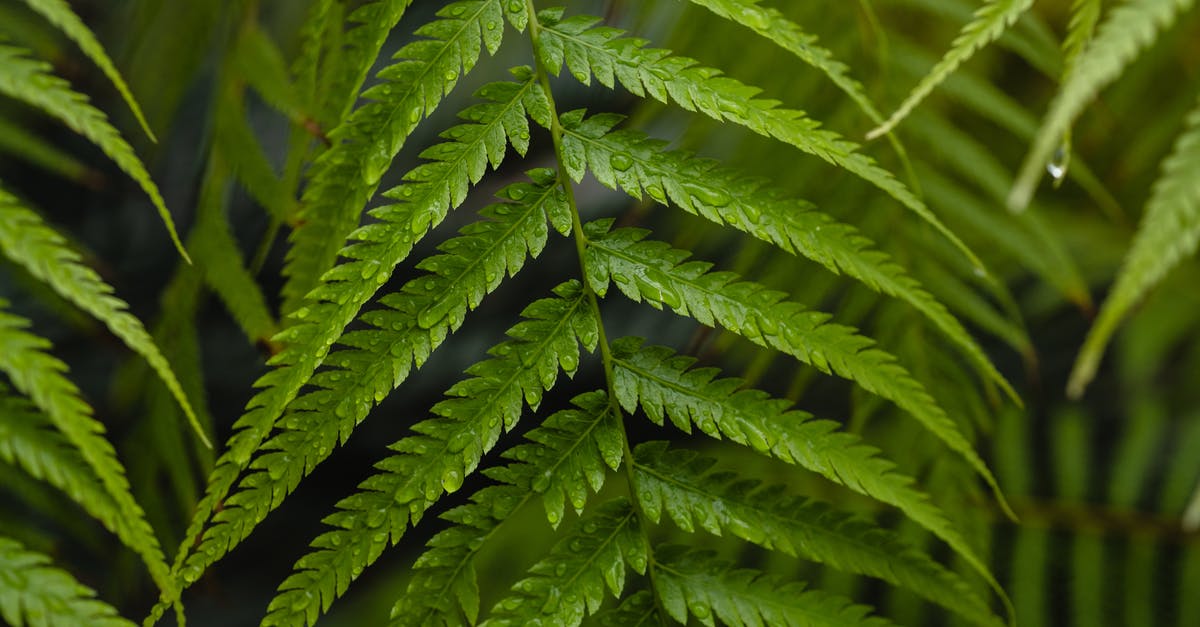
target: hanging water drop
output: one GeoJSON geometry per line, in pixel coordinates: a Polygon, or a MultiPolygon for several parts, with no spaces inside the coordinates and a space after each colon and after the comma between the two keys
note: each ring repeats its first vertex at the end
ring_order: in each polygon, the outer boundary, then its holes
{"type": "Polygon", "coordinates": [[[1066,174],[1069,163],[1069,149],[1065,143],[1058,146],[1051,159],[1046,166],[1046,170],[1053,180],[1055,185],[1059,184],[1066,174]]]}

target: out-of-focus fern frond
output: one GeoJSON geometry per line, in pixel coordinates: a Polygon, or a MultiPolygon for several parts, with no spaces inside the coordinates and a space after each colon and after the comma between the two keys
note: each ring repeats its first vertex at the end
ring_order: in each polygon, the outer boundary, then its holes
{"type": "Polygon", "coordinates": [[[52,566],[48,557],[28,549],[13,539],[0,537],[0,609],[0,617],[14,627],[69,627],[79,625],[103,627],[133,627],[134,623],[120,617],[112,606],[96,598],[93,590],[81,584],[68,573],[52,566]]]}
{"type": "Polygon", "coordinates": [[[1173,268],[1185,258],[1195,253],[1200,237],[1200,106],[1188,116],[1186,127],[1177,140],[1171,153],[1162,164],[1162,172],[1147,203],[1144,218],[1114,285],[1081,350],[1068,385],[1068,394],[1078,398],[1094,375],[1109,339],[1133,306],[1173,268]]]}

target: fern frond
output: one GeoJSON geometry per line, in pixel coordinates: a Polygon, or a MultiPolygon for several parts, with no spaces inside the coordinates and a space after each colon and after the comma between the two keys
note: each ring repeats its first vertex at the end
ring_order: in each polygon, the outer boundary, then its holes
{"type": "Polygon", "coordinates": [[[831,420],[816,420],[809,414],[792,409],[788,401],[771,397],[758,390],[740,390],[743,381],[731,378],[717,379],[718,370],[711,368],[690,369],[696,359],[677,355],[666,347],[642,347],[638,338],[625,338],[612,343],[615,396],[625,410],[632,413],[640,406],[650,419],[661,425],[665,415],[680,430],[691,434],[693,424],[709,437],[725,438],[781,460],[804,467],[854,491],[894,506],[946,543],[999,591],[999,587],[983,562],[937,506],[888,460],[879,456],[879,450],[864,444],[856,435],[839,430],[839,425],[831,420]]]}
{"type": "Polygon", "coordinates": [[[175,225],[158,189],[133,149],[110,123],[103,112],[89,104],[86,96],[72,90],[66,81],[52,74],[49,64],[29,57],[27,50],[0,42],[0,92],[22,101],[56,118],[100,148],[116,165],[138,183],[157,210],[169,233],[173,243],[186,261],[188,257],[176,231],[175,225]]]}
{"type": "Polygon", "coordinates": [[[272,40],[254,21],[242,27],[238,35],[233,60],[239,73],[267,104],[284,114],[295,123],[302,123],[310,117],[307,107],[289,76],[289,72],[282,53],[272,40]]]}
{"type": "Polygon", "coordinates": [[[674,202],[678,207],[720,225],[728,225],[793,254],[800,255],[817,262],[834,273],[843,273],[882,293],[904,300],[923,314],[967,356],[982,375],[1001,386],[1013,399],[1019,397],[955,317],[885,253],[874,249],[874,244],[851,225],[840,223],[807,202],[797,200],[757,179],[721,166],[718,162],[693,156],[685,151],[666,151],[666,142],[650,139],[640,132],[629,130],[611,131],[622,117],[612,114],[602,114],[583,119],[574,111],[562,116],[564,150],[584,155],[589,170],[604,186],[623,190],[640,200],[643,191],[658,203],[674,202]]]}
{"type": "Polygon", "coordinates": [[[212,154],[209,159],[197,202],[197,214],[189,242],[196,259],[196,263],[206,282],[222,301],[236,322],[252,343],[266,343],[279,329],[271,313],[261,288],[247,269],[240,249],[230,230],[230,225],[225,213],[227,189],[230,181],[229,169],[220,155],[212,154]]]}
{"type": "Polygon", "coordinates": [[[121,75],[98,40],[64,0],[24,0],[30,7],[55,25],[79,46],[82,51],[97,65],[118,91],[144,131],[152,141],[157,141],[141,109],[121,75]]]}
{"type": "Polygon", "coordinates": [[[51,286],[56,292],[102,322],[132,350],[142,356],[151,366],[175,398],[198,437],[207,447],[211,445],[171,367],[139,320],[127,311],[128,304],[113,295],[113,288],[104,282],[96,272],[82,263],[80,254],[68,247],[64,239],[32,211],[23,206],[17,199],[0,186],[0,251],[35,277],[51,286]]]}
{"type": "Polygon", "coordinates": [[[824,372],[838,375],[901,407],[964,459],[991,485],[999,500],[1004,501],[995,479],[958,428],[925,389],[891,355],[875,347],[873,341],[844,326],[828,323],[829,314],[805,310],[801,305],[783,300],[785,295],[754,283],[737,281],[734,273],[709,271],[711,264],[686,260],[689,254],[661,242],[643,241],[649,232],[636,229],[608,230],[611,220],[600,220],[584,227],[588,238],[586,275],[596,293],[606,294],[611,281],[629,298],[660,308],[664,304],[681,315],[691,316],[706,326],[719,325],[759,345],[780,350],[824,372]]]}
{"type": "MultiPolygon", "coordinates": [[[[621,30],[595,25],[597,18],[582,15],[561,20],[562,10],[548,10],[538,13],[542,27],[538,54],[542,64],[553,73],[560,73],[564,64],[572,75],[587,85],[593,73],[602,85],[612,89],[617,82],[639,97],[650,96],[664,103],[673,101],[686,110],[700,112],[716,120],[735,123],[763,136],[778,140],[847,170],[883,191],[919,216],[956,245],[971,262],[982,270],[982,262],[908,188],[864,154],[857,152],[858,146],[795,110],[780,108],[778,101],[755,97],[762,91],[725,76],[718,69],[701,66],[693,59],[673,56],[666,50],[646,47],[646,40],[624,37],[621,30]]],[[[565,165],[577,181],[582,168],[582,156],[567,152],[565,165]]]]}
{"type": "Polygon", "coordinates": [[[272,218],[282,223],[294,221],[299,210],[299,204],[285,183],[274,170],[246,118],[243,99],[230,88],[218,96],[213,131],[214,150],[224,160],[250,196],[271,214],[272,218]]]}
{"type": "Polygon", "coordinates": [[[1112,289],[1088,335],[1077,359],[1068,384],[1068,395],[1079,397],[1094,375],[1109,339],[1133,306],[1181,261],[1195,253],[1200,239],[1200,104],[1187,116],[1186,127],[1176,141],[1171,153],[1162,163],[1162,172],[1147,203],[1144,218],[1112,289]]]}
{"type": "Polygon", "coordinates": [[[852,100],[873,121],[878,123],[883,120],[860,83],[849,75],[849,68],[835,58],[832,52],[818,44],[816,35],[805,33],[801,27],[776,9],[761,6],[758,0],[688,0],[725,19],[733,21],[751,30],[786,50],[805,63],[820,71],[852,100]]]}
{"type": "MultiPolygon", "coordinates": [[[[361,316],[371,328],[348,333],[338,341],[348,348],[332,353],[326,361],[327,368],[307,383],[317,389],[296,399],[280,424],[283,430],[263,445],[264,453],[257,456],[235,494],[226,499],[195,554],[188,560],[184,575],[187,583],[242,540],[274,508],[365,419],[371,408],[408,377],[414,363],[418,368],[489,292],[497,288],[507,272],[514,276],[523,266],[527,257],[539,255],[547,240],[547,215],[563,212],[560,187],[548,171],[532,171],[537,184],[515,183],[499,194],[510,201],[489,206],[481,212],[485,219],[465,227],[461,236],[441,244],[446,254],[426,258],[418,267],[431,272],[407,282],[400,291],[380,299],[387,307],[361,316]]],[[[496,398],[477,399],[465,389],[453,389],[462,411],[443,410],[457,418],[475,414],[468,408],[489,408],[496,398]]],[[[549,369],[514,382],[524,387],[553,383],[557,365],[551,361],[549,369]]],[[[567,344],[550,347],[562,351],[563,360],[575,344],[572,336],[567,344]]],[[[464,386],[481,393],[491,385],[472,385],[464,386]]],[[[519,404],[521,388],[504,391],[516,395],[519,404]]],[[[504,415],[509,427],[517,416],[504,415]]],[[[496,426],[490,442],[500,435],[496,426]]]]}
{"type": "MultiPolygon", "coordinates": [[[[422,38],[404,47],[395,56],[401,60],[378,73],[383,81],[362,94],[368,101],[328,135],[334,145],[317,158],[302,199],[301,223],[293,232],[285,266],[284,311],[293,311],[305,294],[319,283],[320,276],[332,267],[347,235],[358,225],[361,212],[377,188],[379,181],[411,132],[424,117],[431,114],[443,98],[476,63],[484,47],[493,55],[502,42],[504,13],[501,0],[470,0],[452,3],[438,11],[441,18],[423,26],[416,32],[422,38]]],[[[374,12],[402,12],[407,2],[378,2],[355,12],[351,19],[376,20],[374,12]]],[[[351,55],[356,54],[353,44],[365,30],[373,36],[385,36],[388,30],[378,31],[379,26],[369,22],[350,33],[351,55]]]]}
{"type": "Polygon", "coordinates": [[[1004,622],[992,614],[987,604],[960,577],[901,540],[898,536],[861,519],[840,512],[823,503],[789,495],[783,485],[765,486],[732,473],[712,470],[716,460],[686,450],[670,449],[665,441],[640,444],[634,451],[637,497],[646,516],[657,524],[664,512],[684,531],[693,532],[697,526],[717,536],[727,532],[771,550],[830,565],[835,568],[878,578],[908,589],[971,620],[975,624],[1004,626],[1004,622]]]}
{"type": "Polygon", "coordinates": [[[556,297],[536,301],[525,310],[526,319],[508,331],[513,339],[492,349],[493,359],[479,363],[469,371],[473,376],[450,389],[450,398],[434,408],[439,417],[414,425],[415,434],[390,446],[396,453],[376,465],[381,472],[361,483],[359,492],[339,502],[339,511],[324,520],[334,528],[313,541],[314,551],[298,560],[293,573],[281,586],[263,623],[286,625],[315,620],[319,613],[343,593],[351,580],[378,557],[390,541],[394,543],[446,492],[455,491],[499,438],[502,427],[511,428],[520,416],[522,399],[532,407],[540,403],[542,391],[554,384],[559,366],[571,374],[578,365],[578,342],[593,350],[598,337],[598,324],[585,302],[582,286],[573,281],[555,288],[556,297]]]}
{"type": "Polygon", "coordinates": [[[661,626],[663,622],[659,616],[652,592],[645,590],[640,590],[625,598],[618,607],[608,609],[596,614],[593,619],[594,623],[603,627],[632,627],[661,626]]]}
{"type": "Polygon", "coordinates": [[[80,625],[93,625],[101,627],[133,627],[133,623],[120,617],[112,606],[96,598],[93,590],[81,584],[70,574],[53,566],[49,557],[26,548],[15,540],[0,535],[0,618],[13,627],[74,627],[80,625]]]}
{"type": "MultiPolygon", "coordinates": [[[[490,102],[469,107],[461,115],[471,123],[458,125],[444,132],[449,141],[433,146],[421,154],[432,161],[419,165],[406,176],[406,181],[391,192],[397,202],[371,210],[378,221],[356,230],[355,242],[341,252],[350,259],[323,277],[323,283],[309,294],[305,304],[293,313],[293,324],[274,338],[285,347],[267,363],[276,367],[255,382],[262,390],[249,401],[246,412],[233,424],[236,431],[209,479],[209,484],[185,535],[185,548],[199,538],[205,524],[271,431],[284,410],[325,359],[331,346],[375,291],[387,281],[397,264],[408,255],[416,241],[465,200],[469,187],[483,176],[490,161],[494,167],[504,158],[506,139],[522,154],[528,146],[527,111],[546,110],[545,98],[528,71],[522,71],[524,83],[491,83],[478,92],[490,102]]],[[[175,568],[181,567],[186,549],[179,552],[175,568]]]]}
{"type": "Polygon", "coordinates": [[[81,399],[79,390],[64,374],[68,366],[46,352],[50,342],[28,332],[29,321],[7,311],[8,303],[0,298],[0,370],[7,374],[15,388],[29,397],[78,452],[100,481],[120,514],[115,521],[114,533],[142,558],[156,584],[166,593],[174,588],[155,534],[147,522],[143,511],[132,495],[124,470],[111,444],[104,436],[104,426],[91,415],[91,408],[81,399]]]}
{"type": "Polygon", "coordinates": [[[854,604],[850,599],[814,590],[805,590],[803,583],[791,582],[751,569],[735,568],[727,562],[717,559],[714,552],[702,550],[689,551],[684,547],[669,545],[655,551],[653,567],[655,587],[665,612],[680,623],[689,624],[689,614],[705,625],[713,626],[718,619],[724,625],[757,627],[762,625],[809,626],[842,626],[885,627],[893,623],[882,618],[869,616],[870,608],[854,604]]]}
{"type": "Polygon", "coordinates": [[[1091,40],[1103,9],[1103,2],[1099,0],[1073,0],[1071,10],[1071,16],[1066,34],[1062,43],[1063,56],[1064,76],[1069,76],[1072,72],[1077,59],[1091,40]]]}
{"type": "MultiPolygon", "coordinates": [[[[378,0],[361,5],[346,16],[346,23],[355,25],[344,33],[340,33],[343,27],[341,23],[329,25],[341,34],[339,42],[342,46],[334,57],[336,63],[327,66],[323,69],[331,74],[330,89],[323,95],[326,100],[326,107],[339,122],[345,118],[356,101],[360,91],[388,36],[399,22],[411,4],[413,0],[378,0]]],[[[341,11],[328,11],[325,15],[340,15],[341,11]]]]}
{"type": "Polygon", "coordinates": [[[945,55],[913,89],[911,93],[886,122],[869,132],[866,138],[873,139],[889,132],[907,116],[927,95],[981,48],[994,40],[1032,6],[1034,0],[990,0],[976,11],[971,22],[966,24],[945,55]]]}
{"type": "Polygon", "coordinates": [[[115,533],[119,527],[122,514],[79,453],[53,425],[49,419],[30,402],[0,382],[0,459],[21,468],[32,477],[46,482],[61,490],[107,528],[115,533]]]}
{"type": "Polygon", "coordinates": [[[481,624],[485,627],[518,626],[543,623],[557,625],[578,625],[586,615],[596,613],[604,599],[606,587],[615,597],[619,597],[624,585],[627,564],[639,573],[644,573],[648,562],[649,550],[632,504],[623,496],[601,505],[596,512],[582,519],[552,547],[548,555],[530,568],[530,576],[514,584],[512,594],[497,603],[491,616],[481,624]]]}
{"type": "Polygon", "coordinates": [[[414,566],[415,571],[406,594],[397,601],[392,611],[392,624],[418,626],[443,622],[451,624],[464,614],[472,625],[477,619],[479,604],[478,586],[474,570],[474,556],[505,520],[530,500],[540,496],[545,506],[547,518],[555,528],[561,520],[565,492],[577,513],[582,512],[589,488],[598,492],[604,483],[606,468],[617,469],[623,458],[623,439],[607,396],[602,392],[591,392],[571,400],[576,408],[557,412],[525,436],[532,441],[505,452],[505,458],[519,460],[501,468],[486,470],[485,474],[503,484],[486,488],[472,496],[472,503],[447,512],[442,518],[457,524],[434,537],[414,566]]]}
{"type": "Polygon", "coordinates": [[[1076,59],[1073,70],[1054,98],[1021,168],[1008,198],[1008,207],[1015,211],[1025,210],[1041,178],[1043,170],[1074,120],[1098,93],[1121,74],[1126,66],[1145,48],[1153,44],[1161,30],[1168,28],[1179,14],[1191,10],[1195,0],[1132,0],[1114,7],[1087,47],[1076,59]]]}

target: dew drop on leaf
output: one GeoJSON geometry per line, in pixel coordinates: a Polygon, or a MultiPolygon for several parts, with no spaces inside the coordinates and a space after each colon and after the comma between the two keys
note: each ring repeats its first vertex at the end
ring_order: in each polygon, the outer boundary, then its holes
{"type": "Polygon", "coordinates": [[[621,152],[613,154],[610,160],[612,167],[621,171],[627,171],[632,167],[633,161],[629,154],[621,152]]]}
{"type": "Polygon", "coordinates": [[[708,607],[699,603],[693,603],[688,606],[689,610],[693,615],[702,620],[708,618],[711,613],[708,607]]]}
{"type": "Polygon", "coordinates": [[[518,13],[522,11],[523,7],[522,3],[518,0],[511,0],[508,5],[509,11],[513,13],[518,13]]]}
{"type": "Polygon", "coordinates": [[[463,481],[462,473],[456,469],[451,469],[443,475],[441,482],[442,487],[449,493],[453,493],[462,487],[463,481]]]}
{"type": "Polygon", "coordinates": [[[1045,167],[1048,173],[1056,183],[1062,180],[1067,171],[1068,157],[1068,147],[1064,144],[1060,144],[1045,167]]]}
{"type": "Polygon", "coordinates": [[[668,201],[666,196],[662,187],[656,184],[650,184],[645,187],[647,194],[654,200],[665,205],[668,201]]]}

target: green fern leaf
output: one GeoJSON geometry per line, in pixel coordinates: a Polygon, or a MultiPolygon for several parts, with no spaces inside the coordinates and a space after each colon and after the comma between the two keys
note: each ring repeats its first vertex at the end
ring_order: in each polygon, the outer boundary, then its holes
{"type": "Polygon", "coordinates": [[[1089,333],[1072,372],[1067,389],[1070,396],[1079,397],[1094,375],[1106,345],[1120,323],[1139,300],[1179,263],[1196,252],[1200,236],[1200,105],[1188,115],[1185,130],[1178,138],[1171,153],[1163,162],[1161,174],[1146,205],[1145,215],[1113,287],[1089,333]]]}
{"type": "Polygon", "coordinates": [[[598,492],[605,480],[605,467],[616,469],[623,459],[623,439],[611,405],[603,391],[577,396],[572,402],[578,408],[557,412],[525,437],[533,441],[505,452],[505,457],[520,460],[501,468],[486,470],[485,474],[503,484],[486,488],[472,496],[472,503],[447,512],[441,517],[456,524],[434,537],[414,566],[415,572],[406,594],[397,601],[392,611],[392,624],[418,626],[442,622],[453,624],[464,615],[472,625],[477,621],[479,606],[478,585],[474,569],[475,555],[501,524],[526,503],[540,494],[547,510],[547,517],[556,528],[561,519],[565,493],[569,493],[571,502],[577,513],[582,512],[589,488],[598,492]]]}
{"type": "MultiPolygon", "coordinates": [[[[303,297],[334,264],[347,235],[358,225],[361,213],[393,158],[424,116],[431,115],[441,101],[475,65],[484,47],[494,54],[502,42],[504,13],[501,0],[471,0],[449,4],[438,12],[442,18],[426,24],[416,33],[424,38],[409,44],[397,53],[398,62],[378,73],[383,82],[367,90],[362,97],[370,100],[328,135],[335,144],[314,161],[313,172],[302,198],[301,224],[293,233],[285,267],[284,311],[293,311],[303,297]]],[[[403,12],[403,8],[376,3],[363,9],[403,12]]],[[[363,29],[379,35],[375,26],[364,26],[352,33],[356,38],[363,29]]]]}
{"type": "MultiPolygon", "coordinates": [[[[411,4],[413,0],[379,0],[365,4],[353,10],[346,19],[347,24],[355,24],[346,32],[341,34],[342,24],[336,22],[328,27],[337,30],[341,37],[338,43],[345,44],[331,55],[336,62],[328,65],[323,70],[332,74],[329,89],[323,95],[326,100],[324,110],[329,110],[335,120],[341,121],[346,117],[357,99],[368,74],[388,36],[401,19],[411,4]]],[[[327,9],[324,15],[340,15],[342,10],[332,11],[327,9]]]]}
{"type": "MultiPolygon", "coordinates": [[[[666,50],[645,47],[645,40],[622,37],[623,31],[607,27],[593,27],[599,18],[578,15],[561,21],[561,10],[546,10],[539,14],[542,28],[538,52],[541,63],[557,75],[565,64],[570,73],[583,83],[589,84],[593,73],[602,85],[611,88],[618,82],[638,97],[650,96],[662,102],[674,101],[686,110],[700,112],[716,120],[735,123],[763,136],[776,139],[851,172],[885,192],[926,221],[956,245],[971,262],[982,270],[982,263],[908,188],[868,157],[857,151],[858,146],[832,131],[820,128],[818,123],[799,111],[780,108],[778,101],[756,98],[760,90],[724,76],[717,69],[701,66],[693,59],[673,56],[666,50]]],[[[582,176],[583,164],[568,154],[564,165],[576,181],[582,176]]]]}
{"type": "Polygon", "coordinates": [[[740,390],[743,382],[733,378],[716,379],[716,368],[691,369],[696,359],[677,355],[668,347],[642,347],[638,338],[623,338],[613,343],[614,391],[624,410],[633,413],[639,406],[658,425],[668,416],[676,427],[690,434],[694,425],[709,437],[725,438],[791,464],[798,464],[852,490],[893,506],[949,545],[1002,595],[999,585],[975,552],[928,496],[913,487],[913,479],[896,471],[895,465],[880,456],[878,450],[863,443],[858,436],[838,430],[839,424],[828,420],[814,420],[811,415],[791,409],[788,401],[772,398],[759,390],[740,390]]]}
{"type": "Polygon", "coordinates": [[[278,326],[271,313],[262,290],[246,267],[238,243],[234,240],[225,212],[226,196],[230,178],[229,168],[218,154],[210,157],[197,202],[197,218],[189,239],[198,268],[204,276],[206,282],[219,297],[248,338],[253,343],[267,343],[278,330],[278,326]]]}
{"type": "Polygon", "coordinates": [[[1081,55],[1076,58],[1071,74],[1060,88],[1023,163],[1008,199],[1009,208],[1019,212],[1027,207],[1042,176],[1042,172],[1073,122],[1100,90],[1116,79],[1141,51],[1156,41],[1159,31],[1173,24],[1177,16],[1193,8],[1194,0],[1131,0],[1115,7],[1081,55]]]}
{"type": "Polygon", "coordinates": [[[255,23],[251,22],[242,29],[237,38],[236,48],[233,53],[234,62],[239,72],[267,104],[284,114],[295,123],[300,123],[309,118],[309,113],[289,75],[283,54],[267,34],[255,23]]]}
{"type": "Polygon", "coordinates": [[[434,408],[440,417],[414,425],[415,434],[390,446],[396,453],[376,465],[380,472],[360,484],[360,491],[338,503],[340,511],[324,520],[334,527],[312,543],[315,550],[297,562],[294,573],[283,582],[263,625],[311,624],[364,568],[374,562],[390,541],[394,543],[446,492],[455,491],[499,438],[502,426],[512,428],[520,416],[522,399],[532,407],[540,403],[542,391],[553,385],[560,365],[570,373],[578,366],[578,341],[594,349],[599,330],[579,284],[571,281],[555,289],[557,297],[536,301],[523,312],[527,319],[508,331],[513,339],[492,349],[493,359],[478,364],[469,371],[473,376],[450,389],[451,398],[434,408]]]}
{"type": "Polygon", "coordinates": [[[227,163],[251,197],[270,213],[273,219],[282,223],[296,220],[299,205],[285,183],[275,172],[247,120],[242,97],[230,89],[217,98],[214,126],[214,150],[227,163]]]}
{"type": "Polygon", "coordinates": [[[688,0],[725,19],[731,20],[753,31],[791,53],[805,63],[821,71],[840,89],[870,118],[877,123],[883,120],[860,83],[851,77],[847,66],[834,58],[833,53],[817,43],[817,37],[804,32],[800,26],[775,9],[761,6],[758,0],[688,0]]]}
{"type": "Polygon", "coordinates": [[[659,617],[653,594],[646,590],[641,590],[632,594],[621,602],[618,607],[602,611],[594,616],[593,623],[604,627],[633,627],[662,626],[663,620],[659,617]]]}
{"type": "Polygon", "coordinates": [[[624,228],[607,233],[611,220],[600,220],[584,227],[588,238],[586,275],[596,293],[605,294],[612,281],[629,298],[660,308],[664,305],[707,326],[719,325],[759,345],[780,350],[826,373],[836,374],[901,407],[974,467],[990,484],[999,499],[1004,502],[995,479],[957,427],[924,388],[889,354],[875,347],[873,341],[844,326],[828,323],[829,314],[804,310],[799,304],[784,301],[785,295],[754,283],[737,281],[733,273],[709,272],[710,264],[686,261],[689,254],[661,242],[643,241],[648,231],[624,228]]]}
{"type": "Polygon", "coordinates": [[[48,418],[27,400],[0,383],[0,459],[24,469],[31,477],[43,480],[61,490],[111,531],[118,533],[122,514],[79,453],[54,426],[48,418]]]}
{"type": "Polygon", "coordinates": [[[133,627],[133,623],[120,617],[112,606],[96,598],[93,590],[81,584],[68,573],[50,565],[50,558],[26,548],[20,543],[10,538],[0,536],[0,618],[13,627],[33,626],[60,627],[74,627],[80,625],[104,627],[133,627]]]}
{"type": "Polygon", "coordinates": [[[564,505],[568,500],[577,514],[582,513],[590,486],[593,491],[599,491],[604,482],[606,468],[616,470],[620,465],[624,452],[624,437],[617,421],[620,417],[611,412],[614,408],[603,393],[580,396],[572,402],[584,411],[570,410],[556,413],[545,421],[540,428],[530,432],[526,437],[536,443],[520,445],[505,452],[503,457],[521,461],[542,471],[531,482],[530,489],[542,495],[547,520],[555,527],[561,522],[564,505]]]}
{"type": "Polygon", "coordinates": [[[177,234],[174,223],[157,187],[133,149],[110,123],[104,113],[89,104],[86,97],[72,90],[67,82],[52,74],[50,66],[44,62],[30,58],[24,49],[0,43],[0,92],[22,101],[56,118],[97,146],[125,172],[138,183],[152,201],[166,227],[175,246],[186,261],[188,256],[177,234]]]}
{"type": "Polygon", "coordinates": [[[693,532],[697,526],[718,536],[725,531],[766,548],[826,564],[842,570],[875,577],[906,588],[981,625],[1004,625],[965,581],[895,535],[864,520],[840,512],[821,502],[790,496],[782,485],[763,487],[758,482],[741,479],[736,473],[712,471],[716,459],[702,457],[691,451],[669,449],[666,441],[640,444],[634,451],[637,498],[645,515],[656,524],[664,512],[684,531],[693,532]]]}
{"type": "Polygon", "coordinates": [[[90,407],[81,399],[79,390],[64,374],[67,365],[45,352],[50,342],[27,332],[28,320],[7,311],[8,303],[0,298],[0,370],[7,374],[16,389],[29,396],[80,455],[100,481],[120,514],[114,531],[124,543],[142,558],[155,582],[164,593],[169,593],[174,587],[157,540],[140,506],[133,497],[123,468],[112,446],[104,436],[104,426],[92,417],[90,407]]]}
{"type": "Polygon", "coordinates": [[[103,175],[87,166],[75,156],[54,143],[34,133],[23,124],[0,117],[0,155],[21,160],[82,185],[94,185],[104,180],[103,175]]]}
{"type": "Polygon", "coordinates": [[[947,53],[913,89],[911,93],[886,122],[868,133],[866,138],[873,139],[889,132],[911,112],[926,96],[978,50],[994,40],[1032,6],[1034,0],[990,0],[976,11],[973,21],[965,25],[947,53]]]}
{"type": "Polygon", "coordinates": [[[534,624],[578,625],[586,614],[596,613],[604,599],[606,588],[618,598],[625,584],[625,570],[627,564],[639,573],[644,573],[648,562],[649,548],[640,530],[637,516],[630,502],[624,498],[617,498],[599,507],[595,513],[581,519],[574,528],[557,542],[547,556],[530,568],[530,576],[514,584],[512,594],[497,603],[490,618],[481,624],[486,627],[519,626],[534,624]]]}
{"type": "Polygon", "coordinates": [[[139,320],[127,311],[127,303],[112,295],[114,291],[93,270],[82,263],[79,254],[68,247],[61,236],[41,220],[38,215],[21,205],[17,199],[0,187],[0,251],[35,277],[51,286],[57,293],[101,321],[131,349],[143,357],[152,367],[180,405],[197,435],[207,447],[211,445],[171,367],[139,320]]]}
{"type": "MultiPolygon", "coordinates": [[[[279,423],[283,430],[262,446],[266,453],[255,458],[237,493],[227,498],[184,573],[187,583],[244,538],[340,443],[346,441],[371,408],[408,377],[414,363],[418,368],[452,331],[460,327],[468,310],[478,306],[486,294],[498,287],[506,272],[513,276],[523,267],[527,256],[537,256],[546,244],[546,214],[561,212],[561,191],[555,178],[545,170],[532,172],[537,184],[517,183],[501,191],[500,196],[511,202],[492,205],[480,212],[486,219],[464,228],[463,235],[441,244],[447,254],[429,257],[418,266],[431,272],[408,282],[400,291],[380,299],[389,308],[369,313],[361,318],[372,328],[346,334],[338,341],[348,348],[331,354],[325,364],[328,368],[308,382],[319,389],[299,397],[290,406],[291,412],[279,423]]],[[[551,362],[547,380],[552,383],[556,368],[551,362]]],[[[477,415],[464,410],[455,416],[477,415]]],[[[504,416],[509,425],[517,417],[504,416]]],[[[455,389],[455,395],[473,396],[455,389]]]]}
{"type": "Polygon", "coordinates": [[[80,48],[101,70],[116,88],[132,112],[139,124],[152,141],[156,141],[155,135],[150,128],[141,109],[121,75],[95,36],[64,0],[24,0],[28,5],[62,30],[67,36],[78,44],[80,48]]]}
{"type": "Polygon", "coordinates": [[[1014,400],[1019,397],[959,322],[915,280],[884,253],[873,249],[873,243],[850,225],[839,223],[807,202],[791,199],[782,191],[765,185],[762,181],[722,167],[717,162],[696,157],[685,152],[664,150],[667,144],[631,130],[610,131],[622,118],[613,114],[602,114],[581,120],[577,111],[563,115],[563,142],[565,151],[584,154],[590,172],[602,183],[613,189],[622,189],[640,200],[643,191],[660,204],[671,201],[687,212],[701,216],[717,224],[731,226],[793,254],[813,260],[833,272],[847,274],[875,290],[904,300],[926,316],[967,356],[984,376],[1001,386],[1014,400]]]}
{"type": "Polygon", "coordinates": [[[665,612],[680,623],[689,624],[689,614],[705,625],[714,626],[714,617],[726,625],[757,627],[761,625],[808,626],[846,626],[883,627],[893,624],[883,618],[869,616],[870,608],[854,604],[849,599],[819,591],[805,590],[803,584],[785,580],[750,569],[738,569],[716,558],[712,551],[688,551],[682,546],[666,546],[655,551],[653,568],[655,586],[665,612]]]}
{"type": "Polygon", "coordinates": [[[174,568],[179,569],[188,551],[201,534],[208,519],[274,427],[285,408],[323,362],[331,346],[375,291],[387,281],[396,265],[408,255],[416,241],[465,200],[469,187],[483,176],[490,161],[494,168],[504,158],[506,138],[523,154],[528,145],[527,112],[546,107],[544,96],[527,71],[518,71],[525,83],[491,83],[478,92],[491,102],[470,107],[461,114],[471,123],[455,126],[444,133],[450,139],[421,153],[432,161],[418,166],[405,177],[406,182],[389,192],[397,202],[376,208],[370,213],[379,221],[360,228],[353,237],[358,241],[341,251],[349,260],[323,276],[323,282],[293,314],[293,324],[274,338],[286,346],[267,363],[276,367],[258,380],[255,386],[264,388],[249,401],[246,413],[233,424],[236,431],[209,479],[209,484],[185,535],[184,549],[178,553],[174,568]]]}

